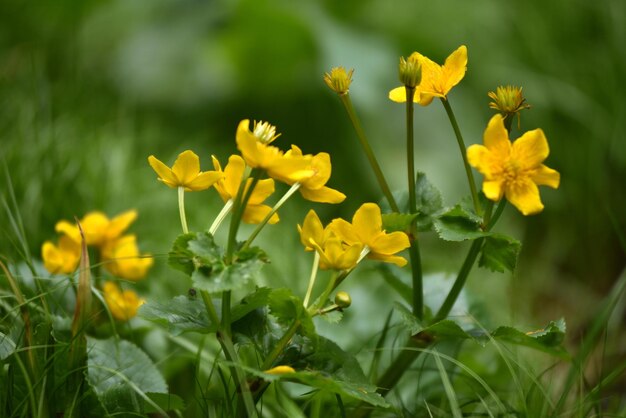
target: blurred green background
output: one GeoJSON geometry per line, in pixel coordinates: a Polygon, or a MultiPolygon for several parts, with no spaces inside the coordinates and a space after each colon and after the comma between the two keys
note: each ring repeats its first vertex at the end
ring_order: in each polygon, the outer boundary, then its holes
{"type": "MultiPolygon", "coordinates": [[[[132,230],[138,234],[141,248],[158,256],[150,278],[140,284],[142,293],[183,291],[188,283],[165,265],[164,255],[180,230],[175,192],[158,183],[146,159],[151,153],[171,165],[178,153],[189,148],[197,153],[208,170],[212,153],[224,162],[235,150],[234,133],[241,118],[269,120],[283,133],[277,144],[284,150],[293,142],[309,153],[330,151],[334,165],[330,185],[347,193],[347,202],[333,207],[294,200],[282,212],[283,222],[261,236],[273,263],[265,272],[302,291],[310,261],[301,254],[295,227],[311,206],[327,221],[336,216],[348,217],[365,201],[378,201],[380,194],[340,102],[321,80],[324,72],[337,65],[355,69],[351,95],[393,189],[405,187],[404,108],[387,100],[387,92],[397,85],[397,59],[418,50],[439,63],[461,44],[468,45],[468,71],[464,81],[449,94],[468,145],[479,142],[490,115],[487,93],[503,83],[522,86],[532,109],[522,114],[522,131],[542,127],[552,148],[546,164],[562,173],[560,190],[542,189],[545,212],[526,219],[509,207],[499,228],[524,241],[518,270],[512,279],[475,270],[470,281],[476,296],[517,321],[538,324],[565,315],[573,339],[624,267],[624,253],[626,153],[624,133],[626,57],[626,2],[619,0],[475,1],[357,0],[271,0],[208,1],[188,0],[67,0],[43,1],[3,0],[0,6],[0,158],[3,168],[0,192],[9,199],[8,181],[12,184],[31,252],[38,255],[42,241],[55,238],[54,223],[98,208],[111,216],[129,208],[138,208],[140,215],[132,230]],[[293,274],[302,274],[302,283],[289,282],[293,274]]],[[[451,205],[468,192],[454,137],[441,104],[434,102],[429,108],[416,108],[417,164],[443,192],[445,203],[451,205]]],[[[463,245],[439,244],[431,236],[422,252],[427,272],[456,272],[465,251],[463,245]]],[[[187,194],[191,229],[206,229],[222,205],[216,193],[187,194]]],[[[18,260],[6,211],[2,209],[0,253],[18,260]]],[[[369,278],[365,286],[381,288],[376,278],[369,278]]]]}

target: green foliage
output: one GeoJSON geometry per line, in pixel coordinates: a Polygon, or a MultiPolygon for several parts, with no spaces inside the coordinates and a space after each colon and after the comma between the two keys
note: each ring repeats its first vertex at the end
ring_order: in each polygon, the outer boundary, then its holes
{"type": "Polygon", "coordinates": [[[457,205],[452,208],[447,209],[438,215],[433,221],[434,227],[440,238],[447,241],[459,241],[472,240],[490,235],[490,233],[481,229],[482,219],[472,212],[464,208],[460,205],[457,205]]]}
{"type": "Polygon", "coordinates": [[[519,253],[521,249],[521,243],[517,240],[508,236],[500,234],[494,234],[486,237],[481,250],[481,255],[479,259],[479,266],[490,269],[492,271],[497,272],[514,271],[519,253]]]}
{"type": "Polygon", "coordinates": [[[260,249],[256,247],[240,249],[233,254],[231,262],[226,262],[224,249],[216,244],[213,236],[207,232],[190,233],[179,236],[174,243],[173,247],[169,254],[169,263],[172,267],[182,271],[191,277],[193,286],[201,290],[205,290],[212,293],[237,289],[243,286],[253,278],[267,260],[265,253],[260,249]]]}
{"type": "Polygon", "coordinates": [[[16,350],[16,346],[12,339],[8,336],[0,332],[0,360],[4,360],[8,358],[16,350]]]}
{"type": "Polygon", "coordinates": [[[137,405],[147,402],[154,408],[154,402],[150,401],[149,393],[158,393],[167,394],[167,385],[161,374],[147,355],[139,348],[130,342],[113,338],[102,340],[88,337],[88,382],[94,390],[103,407],[108,413],[125,412],[135,410],[137,405]]]}
{"type": "Polygon", "coordinates": [[[163,326],[174,335],[179,335],[184,332],[200,332],[205,333],[217,330],[217,324],[210,323],[204,303],[199,298],[181,295],[163,303],[153,301],[149,301],[140,307],[139,315],[148,320],[159,324],[163,326]]]}
{"type": "Polygon", "coordinates": [[[278,323],[285,326],[289,326],[296,321],[299,321],[304,335],[310,338],[315,339],[317,335],[310,315],[304,307],[301,299],[293,294],[290,289],[283,288],[273,290],[270,295],[269,300],[269,312],[277,319],[278,323]]]}

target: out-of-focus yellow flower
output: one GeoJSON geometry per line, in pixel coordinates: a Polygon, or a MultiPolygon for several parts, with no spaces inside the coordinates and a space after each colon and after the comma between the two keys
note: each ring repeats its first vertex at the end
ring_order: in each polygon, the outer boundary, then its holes
{"type": "MultiPolygon", "coordinates": [[[[122,213],[110,220],[104,213],[96,211],[90,212],[83,217],[80,221],[85,237],[87,245],[92,245],[101,246],[120,237],[137,218],[137,213],[134,209],[122,213]]],[[[63,220],[57,223],[55,227],[56,231],[70,237],[75,243],[81,243],[81,236],[78,227],[73,223],[63,220]]]]}
{"type": "Polygon", "coordinates": [[[399,266],[403,266],[407,264],[407,260],[403,257],[393,255],[411,246],[408,237],[405,233],[399,231],[388,234],[382,229],[382,217],[380,209],[375,203],[365,203],[355,212],[351,224],[342,219],[334,219],[329,226],[330,230],[332,231],[348,245],[361,244],[366,248],[368,258],[395,264],[399,266]]]}
{"type": "Polygon", "coordinates": [[[80,257],[80,244],[69,237],[64,235],[59,238],[58,247],[48,240],[42,245],[42,256],[45,268],[52,274],[68,274],[72,273],[76,270],[80,257]]]}
{"type": "Polygon", "coordinates": [[[108,308],[114,318],[122,321],[126,321],[136,316],[138,308],[144,303],[143,299],[139,298],[135,292],[131,290],[127,290],[121,291],[115,283],[111,282],[105,282],[103,288],[103,295],[108,308]]]}
{"type": "MultiPolygon", "coordinates": [[[[440,97],[445,99],[450,90],[462,80],[466,72],[467,60],[467,50],[466,46],[462,45],[447,58],[443,66],[439,65],[420,53],[414,52],[409,58],[409,60],[418,60],[421,65],[421,83],[416,87],[413,101],[425,106],[431,103],[434,97],[440,97]]],[[[406,102],[406,88],[403,86],[390,90],[389,97],[392,101],[400,103],[406,102]]]]}
{"type": "Polygon", "coordinates": [[[278,135],[275,134],[275,128],[265,122],[256,123],[253,132],[249,128],[249,120],[241,120],[236,135],[236,141],[238,149],[240,150],[245,161],[248,166],[265,170],[270,177],[289,184],[302,181],[312,176],[314,173],[310,168],[310,158],[290,156],[285,156],[283,152],[276,147],[269,145],[278,135]]]}
{"type": "Polygon", "coordinates": [[[136,281],[144,278],[148,270],[153,264],[153,260],[150,254],[140,254],[135,235],[127,235],[109,243],[102,250],[102,258],[106,269],[115,276],[124,279],[136,281]]]}
{"type": "MultiPolygon", "coordinates": [[[[300,181],[300,186],[299,190],[302,196],[309,201],[334,204],[342,202],[346,197],[344,194],[336,190],[325,186],[329,179],[331,174],[331,165],[330,154],[323,152],[311,157],[310,162],[310,168],[314,174],[310,177],[300,181]]],[[[287,151],[286,156],[300,158],[304,157],[300,148],[295,145],[291,145],[291,150],[287,151]]]]}
{"type": "Polygon", "coordinates": [[[541,129],[536,129],[525,133],[511,144],[501,115],[497,114],[491,118],[484,133],[484,145],[473,145],[468,148],[467,155],[469,163],[485,176],[482,189],[486,197],[494,201],[499,201],[503,196],[525,215],[535,214],[543,210],[543,205],[540,199],[538,185],[544,185],[557,189],[560,182],[560,173],[542,164],[549,154],[549,149],[546,137],[541,129]]]}
{"type": "MultiPolygon", "coordinates": [[[[217,172],[222,174],[222,178],[215,183],[214,186],[225,203],[234,199],[237,195],[245,169],[245,163],[242,157],[235,155],[231,155],[229,161],[223,171],[218,159],[213,155],[212,158],[214,167],[217,172]]],[[[242,220],[247,223],[256,224],[262,222],[266,215],[273,209],[266,205],[262,204],[274,191],[274,179],[263,179],[258,181],[250,197],[247,205],[242,216],[242,220]]],[[[276,224],[279,220],[278,216],[275,212],[269,220],[269,224],[276,224]]],[[[246,183],[246,191],[250,186],[252,180],[248,179],[246,183]]]]}
{"type": "Polygon", "coordinates": [[[268,370],[265,370],[264,373],[276,375],[281,375],[291,373],[295,373],[296,371],[292,367],[285,365],[280,365],[275,367],[268,370]]]}
{"type": "Polygon", "coordinates": [[[151,154],[148,159],[150,165],[158,175],[158,179],[171,188],[183,187],[187,191],[198,191],[205,190],[212,186],[220,178],[220,174],[214,171],[201,172],[199,158],[193,151],[186,150],[179,155],[171,169],[151,154]]]}
{"type": "Polygon", "coordinates": [[[325,230],[318,216],[315,211],[311,209],[307,214],[303,222],[303,226],[297,225],[300,236],[301,242],[305,248],[306,251],[312,251],[316,249],[311,243],[316,243],[321,246],[325,240],[325,230]]]}
{"type": "Polygon", "coordinates": [[[349,92],[349,88],[352,81],[352,77],[354,70],[352,69],[348,71],[343,67],[336,67],[331,69],[330,73],[325,73],[324,77],[324,81],[328,87],[340,95],[343,95],[349,92]]]}

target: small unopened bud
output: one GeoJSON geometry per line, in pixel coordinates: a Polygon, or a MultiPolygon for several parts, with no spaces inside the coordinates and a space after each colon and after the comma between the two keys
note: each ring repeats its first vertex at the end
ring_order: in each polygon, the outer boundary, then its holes
{"type": "Polygon", "coordinates": [[[399,76],[401,83],[407,87],[414,88],[421,83],[422,73],[421,63],[420,62],[417,54],[413,53],[408,59],[401,57],[399,67],[399,76]]]}
{"type": "Polygon", "coordinates": [[[351,305],[351,298],[350,296],[347,292],[343,291],[339,291],[335,296],[334,302],[338,307],[342,309],[347,308],[351,305]]]}
{"type": "Polygon", "coordinates": [[[353,69],[346,71],[344,67],[336,67],[331,69],[330,73],[325,73],[324,80],[328,87],[340,95],[348,93],[350,85],[352,81],[352,75],[354,71],[353,69]]]}
{"type": "Polygon", "coordinates": [[[517,114],[519,118],[519,112],[524,109],[529,109],[531,105],[525,103],[526,99],[523,96],[521,87],[509,86],[498,86],[495,92],[489,92],[488,96],[494,101],[489,103],[489,107],[501,113],[504,118],[517,114]]]}

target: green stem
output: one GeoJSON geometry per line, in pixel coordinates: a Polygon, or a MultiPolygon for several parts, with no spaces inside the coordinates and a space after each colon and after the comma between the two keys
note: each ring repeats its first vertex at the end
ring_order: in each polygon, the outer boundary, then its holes
{"type": "Polygon", "coordinates": [[[314,259],[311,273],[307,290],[303,303],[304,307],[307,308],[308,303],[310,299],[316,278],[319,265],[319,261],[320,259],[319,254],[316,250],[314,253],[314,259]]]}
{"type": "Polygon", "coordinates": [[[393,212],[400,212],[398,205],[393,196],[382,171],[372,150],[351,102],[350,95],[347,93],[339,96],[346,110],[356,132],[358,138],[378,181],[379,185],[389,204],[393,212]]]}
{"type": "Polygon", "coordinates": [[[210,235],[214,235],[217,230],[227,215],[231,210],[233,205],[233,200],[229,199],[219,213],[212,224],[209,230],[210,235]]]}
{"type": "Polygon", "coordinates": [[[326,288],[313,305],[308,308],[309,315],[316,315],[323,306],[331,292],[335,289],[338,284],[337,282],[339,278],[343,273],[334,272],[326,288]]]}
{"type": "Polygon", "coordinates": [[[185,211],[184,195],[185,191],[184,188],[179,186],[178,189],[178,199],[180,219],[182,228],[184,234],[187,234],[189,232],[188,229],[185,211]]]}
{"type": "Polygon", "coordinates": [[[225,258],[225,262],[228,264],[232,262],[232,256],[235,247],[237,231],[240,225],[242,216],[250,197],[263,172],[263,170],[253,169],[249,176],[252,177],[249,187],[244,187],[247,183],[247,178],[243,177],[233,204],[233,215],[230,223],[228,241],[225,258]]]}
{"type": "Polygon", "coordinates": [[[208,291],[202,289],[201,294],[209,318],[215,323],[218,328],[220,323],[214,304],[208,291]]]}
{"type": "Polygon", "coordinates": [[[278,357],[293,337],[297,331],[301,324],[300,320],[295,320],[294,322],[279,341],[266,358],[261,367],[262,370],[267,370],[271,368],[278,357]]]}
{"type": "MultiPolygon", "coordinates": [[[[408,182],[409,206],[409,213],[413,214],[417,212],[415,181],[414,152],[413,112],[413,100],[406,99],[406,140],[407,160],[408,182]]],[[[406,86],[406,97],[409,98],[414,96],[415,88],[413,88],[406,86]]]]}
{"type": "Polygon", "coordinates": [[[492,217],[490,219],[487,224],[487,230],[490,230],[495,224],[499,219],[503,212],[506,206],[506,199],[501,199],[501,200],[498,204],[496,211],[492,217]]]}
{"type": "Polygon", "coordinates": [[[243,246],[242,249],[248,248],[263,228],[269,221],[272,217],[293,194],[300,188],[301,184],[299,183],[294,183],[291,187],[283,196],[274,206],[261,222],[255,229],[249,237],[243,246]]]}
{"type": "Polygon", "coordinates": [[[466,147],[457,122],[451,107],[447,99],[441,98],[441,101],[445,109],[455,134],[464,165],[471,193],[475,211],[478,215],[482,215],[479,199],[472,171],[467,158],[466,151],[466,147]]]}
{"type": "Polygon", "coordinates": [[[237,397],[238,401],[237,416],[257,417],[258,416],[250,390],[244,374],[239,365],[240,363],[235,349],[230,336],[222,332],[218,331],[217,336],[226,358],[230,363],[229,368],[236,387],[238,392],[237,397]],[[239,399],[243,397],[243,402],[245,411],[239,408],[239,399]],[[247,415],[243,415],[244,411],[247,415]]]}
{"type": "MultiPolygon", "coordinates": [[[[419,319],[423,319],[423,279],[421,265],[421,256],[418,242],[416,236],[415,238],[410,240],[409,257],[411,262],[412,286],[413,314],[419,319]]],[[[412,230],[414,230],[416,226],[412,225],[412,230]]]]}

